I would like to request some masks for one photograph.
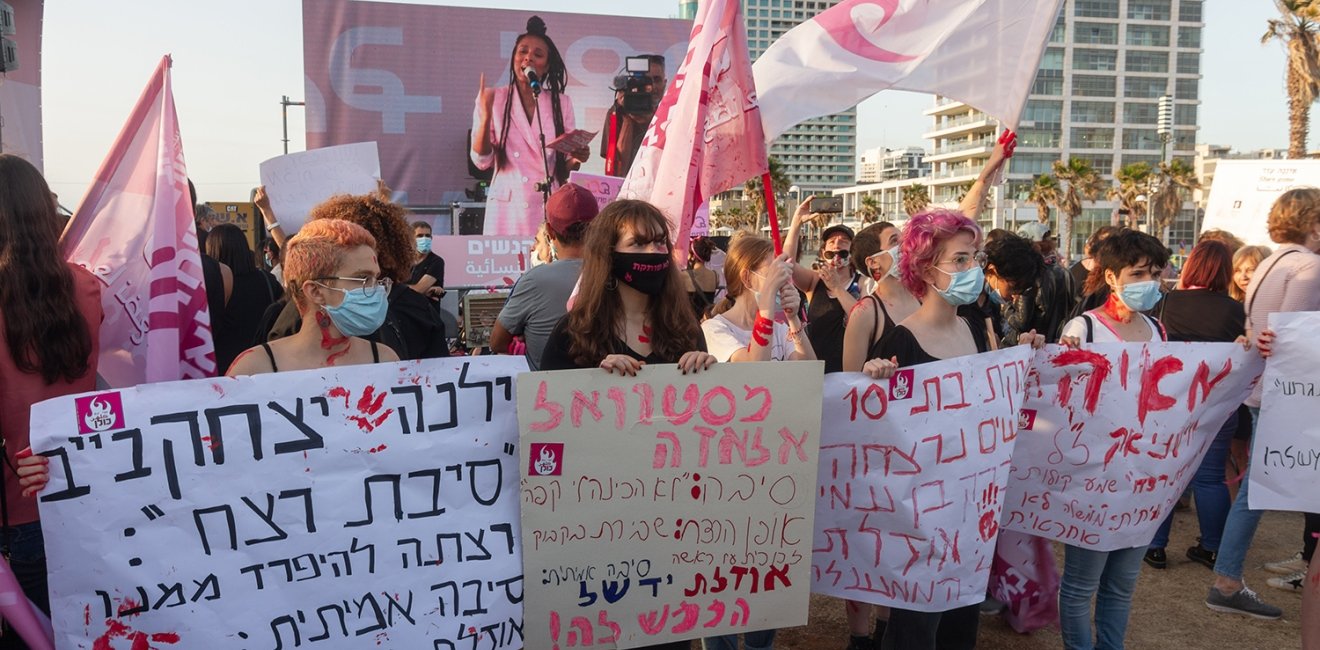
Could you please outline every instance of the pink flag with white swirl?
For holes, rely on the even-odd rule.
[[[100,327],[99,375],[112,387],[214,376],[216,368],[205,288],[177,116],[171,88],[170,57],[162,58],[60,241],[65,258],[90,270],[104,285],[102,292],[105,318]]]
[[[973,105],[1015,130],[1062,0],[975,0],[933,2],[929,0],[845,0],[787,32],[760,56],[753,67],[761,108],[764,133],[768,142],[803,120],[846,110],[882,90],[895,89],[937,94]]]

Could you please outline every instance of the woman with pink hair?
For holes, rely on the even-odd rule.
[[[957,314],[957,308],[977,300],[984,288],[985,254],[981,251],[982,231],[976,223],[959,211],[933,209],[915,215],[904,227],[898,264],[900,279],[907,290],[922,302],[916,311],[896,325],[876,346],[878,354],[863,365],[863,372],[876,379],[889,378],[899,366],[910,366],[990,351],[991,347],[984,326]],[[881,645],[883,649],[930,649],[953,650],[975,648],[979,619],[979,605],[972,605],[942,612],[924,612],[892,608]],[[1033,330],[1019,336],[1019,342],[1039,349],[1046,341]]]

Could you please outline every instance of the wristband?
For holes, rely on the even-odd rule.
[[[273,222],[265,223],[265,226],[268,231],[276,229],[281,227],[278,221]]]

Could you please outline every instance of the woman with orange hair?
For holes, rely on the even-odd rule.
[[[301,317],[301,324],[296,334],[251,348],[241,354],[227,372],[227,376],[236,376],[398,360],[398,356],[387,346],[359,338],[374,333],[384,323],[388,304],[385,300],[393,282],[389,277],[382,278],[375,248],[376,240],[365,228],[343,220],[321,219],[308,222],[288,243],[285,250],[284,273],[287,290]]]

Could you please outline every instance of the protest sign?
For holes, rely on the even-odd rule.
[[[525,270],[530,268],[530,255],[535,242],[530,238],[500,235],[484,235],[480,236],[437,236],[433,238],[432,252],[445,260],[445,287],[500,288],[510,288]]]
[[[287,648],[300,646],[405,648],[520,647],[522,587],[518,529],[513,375],[527,368],[519,357],[486,357],[479,360],[442,359],[149,385],[125,390],[59,398],[34,406],[33,448],[51,459],[51,482],[39,498],[48,558],[51,602],[59,648],[174,648]]]
[[[1230,343],[1117,343],[1088,345],[1077,350],[1051,345],[1038,353],[1029,376],[1027,398],[1022,410],[1002,524],[1007,528],[1088,549],[1109,551],[1147,545],[1186,487],[1220,428],[1250,393],[1263,367],[1258,353]]]
[[[598,369],[526,374],[519,378],[518,410],[521,430],[523,543],[527,590],[525,608],[527,649],[599,646],[629,648],[714,635],[806,624],[810,551],[821,405],[819,362],[717,364],[708,371],[683,376],[674,365],[646,366],[636,379],[610,375]]]
[[[1288,189],[1320,186],[1320,160],[1290,160],[1220,160],[1216,162],[1203,224],[1203,230],[1220,229],[1230,231],[1251,245],[1277,246],[1267,231],[1267,219],[1269,211],[1276,199]]]
[[[1261,410],[1252,447],[1249,494],[1249,504],[1252,509],[1317,512],[1316,496],[1320,491],[1320,424],[1316,417],[1320,395],[1320,348],[1315,342],[1315,332],[1320,331],[1320,312],[1270,313],[1269,326],[1276,334],[1273,353],[1265,367],[1262,379]]]
[[[994,552],[1003,495],[1016,434],[1017,411],[1022,402],[1031,349],[1021,346],[998,352],[917,365],[879,383],[858,372],[826,376],[812,565],[812,592],[918,611],[942,611],[983,601]]]
[[[283,155],[263,161],[259,167],[261,182],[265,187],[274,214],[285,232],[291,236],[301,228],[312,208],[336,194],[367,194],[377,191],[377,180],[381,178],[379,157],[376,142],[361,142]]]

